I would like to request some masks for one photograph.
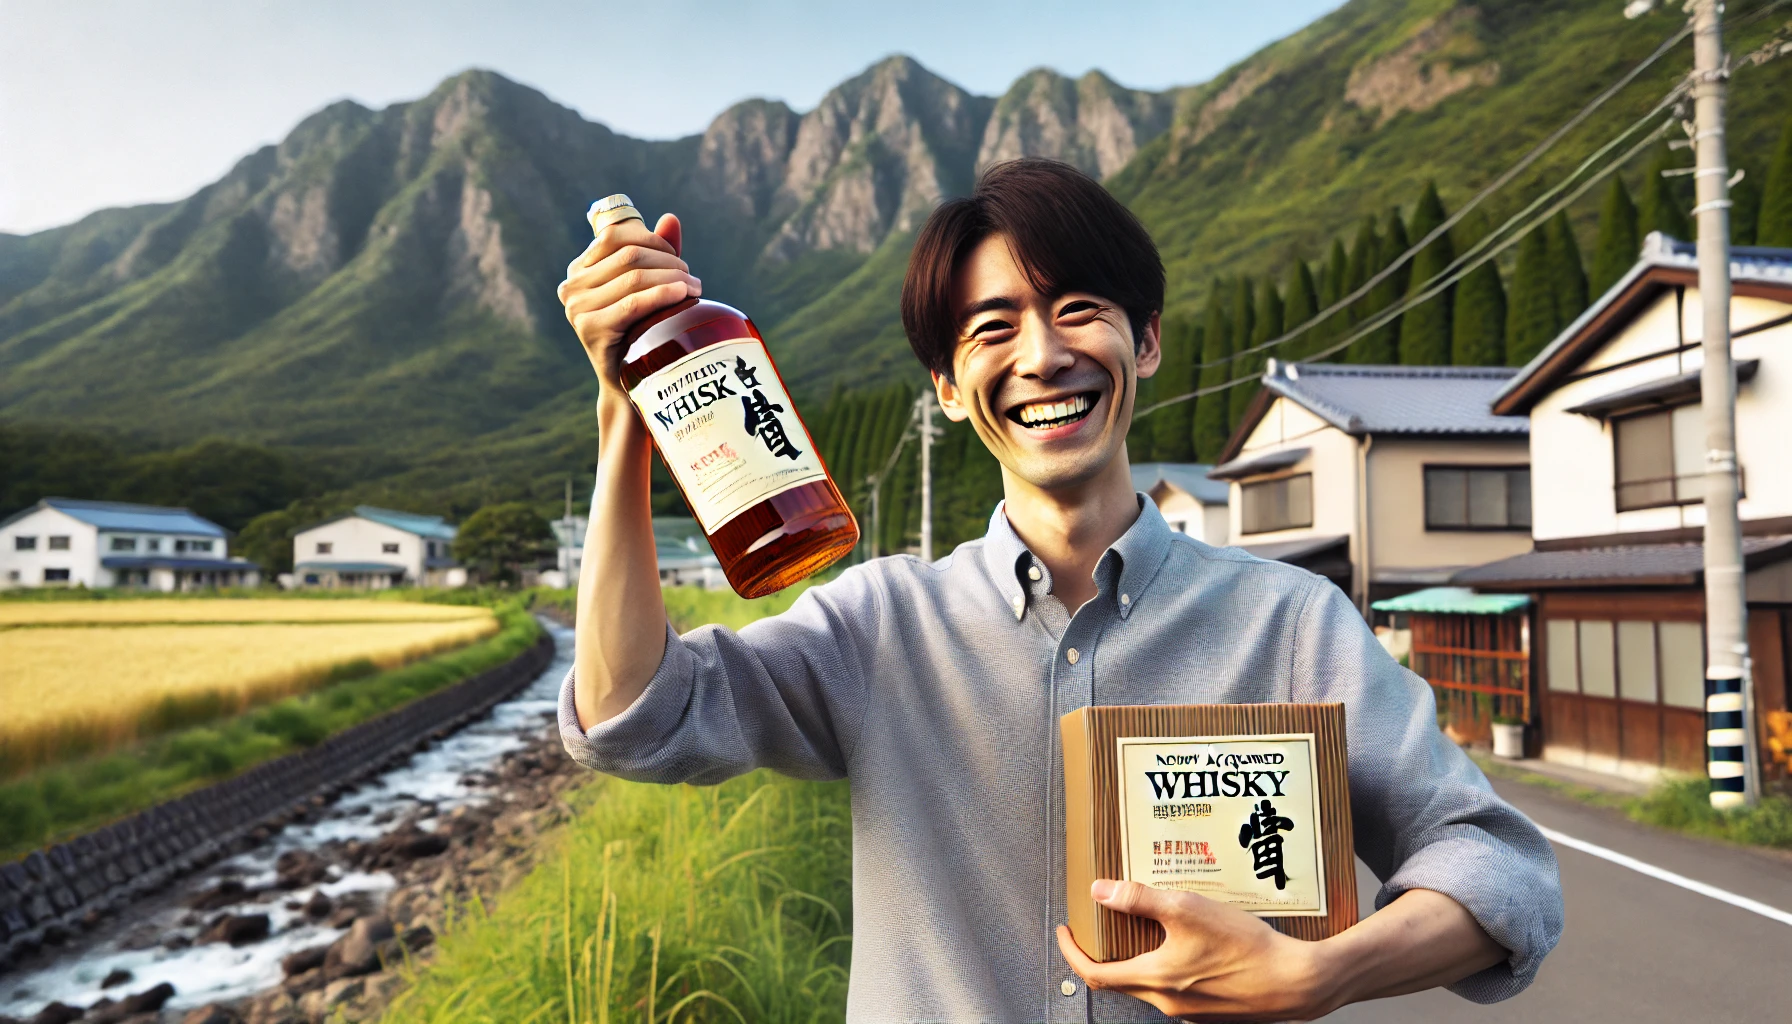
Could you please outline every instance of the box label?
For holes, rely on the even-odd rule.
[[[1256,914],[1268,916],[1321,916],[1327,913],[1317,771],[1313,733],[1258,736],[1182,737],[1124,737],[1116,740],[1124,879],[1165,889],[1195,892]]]
[[[749,337],[707,345],[646,377],[629,393],[673,475],[677,478],[704,533],[711,534],[745,509],[791,487],[828,478],[761,341]]]

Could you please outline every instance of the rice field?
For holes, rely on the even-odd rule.
[[[182,600],[0,605],[0,757],[0,779],[72,756],[114,748],[142,737],[231,714],[254,705],[310,690],[331,680],[391,668],[490,636],[498,630],[498,621],[488,608],[369,600]]]

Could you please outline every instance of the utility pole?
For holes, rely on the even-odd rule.
[[[1698,277],[1702,317],[1701,399],[1706,437],[1704,559],[1707,645],[1706,708],[1708,763],[1713,808],[1723,809],[1755,804],[1758,798],[1758,752],[1756,748],[1746,627],[1746,596],[1738,507],[1739,480],[1735,438],[1735,377],[1731,351],[1728,169],[1724,133],[1724,105],[1728,71],[1721,35],[1722,4],[1717,0],[1692,0],[1694,56],[1694,132]]]
[[[934,434],[933,419],[933,405],[934,395],[932,389],[924,386],[919,397],[921,501],[920,558],[930,564],[933,560],[932,492],[931,473],[931,447]]]
[[[869,539],[870,549],[870,559],[878,558],[878,543],[880,520],[880,502],[881,480],[879,475],[874,474],[867,478],[871,489],[871,529]]]

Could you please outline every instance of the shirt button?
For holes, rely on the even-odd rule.
[[[1036,581],[1040,580],[1042,576],[1041,572],[1037,566],[1028,568],[1027,574],[1030,579]]]
[[[1068,649],[1066,653],[1067,661],[1072,665],[1077,664],[1080,657],[1079,652],[1074,647]]]
[[[1074,996],[1078,989],[1077,983],[1073,980],[1067,978],[1062,981],[1059,987],[1061,994],[1066,997]]]
[[[1130,595],[1123,593],[1120,597],[1120,602],[1122,606],[1129,606],[1131,601]]]

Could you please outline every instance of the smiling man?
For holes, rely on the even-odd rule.
[[[654,558],[648,492],[650,442],[619,384],[620,339],[633,321],[702,289],[677,255],[680,225],[668,215],[651,234],[636,221],[608,227],[570,268],[559,294],[600,378],[601,470],[579,594],[577,656],[562,691],[560,723],[568,751],[592,768],[639,780],[710,783],[762,766],[806,778],[850,778],[853,804],[854,924],[849,1020],[1127,1021],[1191,1015],[1204,1020],[1313,1018],[1350,1002],[1445,985],[1475,1001],[1501,1000],[1525,988],[1559,935],[1563,914],[1553,853],[1537,829],[1497,797],[1471,762],[1438,732],[1429,687],[1386,656],[1346,598],[1324,578],[1171,532],[1149,499],[1132,491],[1125,445],[1139,379],[1156,371],[1165,271],[1143,226],[1095,182],[1066,165],[1028,159],[990,169],[970,197],[942,204],[918,237],[902,295],[903,324],[948,416],[970,423],[1001,464],[1005,495],[985,535],[931,565],[905,555],[872,561],[805,592],[790,611],[734,632],[710,625],[680,638],[666,623]],[[1382,881],[1375,914],[1330,940],[1307,943],[1278,934],[1254,916],[1192,894],[1098,881],[1097,900],[1165,923],[1165,945],[1134,960],[1094,964],[1065,932],[1064,809],[1058,716],[1089,704],[1233,703],[1342,700],[1346,705],[1357,852]]]

